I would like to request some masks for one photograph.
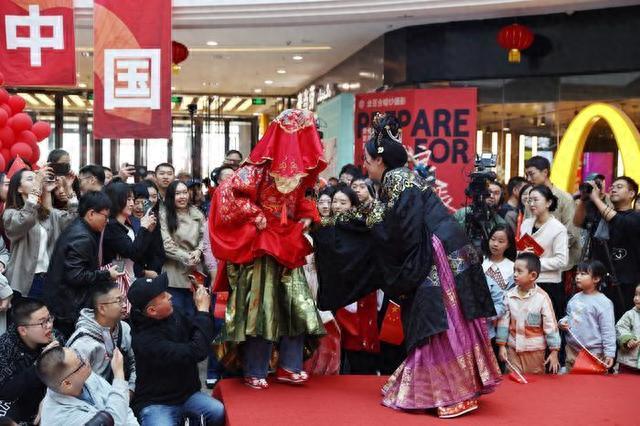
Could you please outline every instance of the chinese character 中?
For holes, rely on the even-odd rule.
[[[5,16],[6,34],[6,45],[8,50],[16,50],[20,48],[28,48],[30,51],[30,65],[33,67],[42,67],[42,49],[47,48],[58,50],[64,50],[63,20],[63,16],[40,16],[39,4],[28,6],[29,15],[23,16],[9,15]],[[29,31],[28,36],[18,36],[18,27],[28,27]],[[41,34],[41,28],[52,28],[52,32],[51,36],[46,37]]]

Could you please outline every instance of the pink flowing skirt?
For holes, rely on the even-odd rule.
[[[449,328],[444,332],[431,336],[427,343],[412,350],[406,359],[393,374],[383,388],[383,404],[391,408],[413,410],[449,406],[493,391],[502,378],[487,332],[485,319],[467,320],[462,313],[459,300],[456,293],[454,277],[444,248],[440,240],[433,236],[434,259],[443,293]]]

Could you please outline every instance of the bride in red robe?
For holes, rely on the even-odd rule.
[[[312,112],[301,110],[286,110],[275,119],[243,165],[231,178],[222,183],[212,202],[209,220],[209,228],[212,250],[216,257],[226,262],[226,272],[230,291],[225,314],[224,340],[242,344],[242,362],[246,385],[258,389],[268,388],[266,379],[273,342],[279,344],[279,367],[276,374],[276,380],[289,383],[302,383],[308,379],[307,373],[302,370],[304,336],[309,335],[324,335],[324,329],[304,275],[305,256],[312,253],[312,247],[304,236],[304,232],[312,222],[319,222],[319,217],[315,203],[304,196],[313,187],[326,164]]]

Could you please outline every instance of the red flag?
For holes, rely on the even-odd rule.
[[[216,298],[214,309],[214,318],[221,319],[225,318],[226,307],[229,295],[229,292],[215,292]]]
[[[99,138],[169,138],[171,131],[170,73],[171,69],[171,0],[94,0],[94,137]]]
[[[573,367],[570,371],[571,374],[602,374],[606,373],[608,369],[604,363],[589,352],[583,349],[581,349],[576,358]]]
[[[0,5],[0,71],[4,74],[7,85],[26,86],[74,86],[76,82],[76,60],[74,30],[73,0],[1,0]]]
[[[28,165],[24,162],[20,156],[17,156],[14,161],[12,165],[6,174],[8,179],[11,179],[12,176],[19,171],[23,169],[30,169]]]
[[[401,320],[401,307],[395,303],[390,301],[383,319],[379,336],[380,340],[395,345],[400,345],[404,338]]]

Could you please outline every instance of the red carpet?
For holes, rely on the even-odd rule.
[[[294,426],[331,425],[389,425],[400,426],[454,423],[458,425],[566,425],[572,423],[590,425],[619,425],[640,424],[640,418],[637,409],[639,405],[640,375],[593,376],[565,375],[534,377],[535,382],[525,385],[518,384],[506,378],[494,393],[482,397],[478,411],[459,418],[448,420],[440,420],[432,414],[413,414],[392,410],[381,405],[380,387],[384,384],[385,378],[370,376],[335,376],[313,377],[309,383],[299,388],[273,383],[267,391],[251,390],[238,379],[227,379],[220,382],[214,392],[224,403],[227,413],[227,424],[231,426],[251,425],[255,426],[272,425]]]

